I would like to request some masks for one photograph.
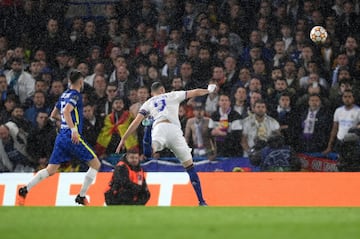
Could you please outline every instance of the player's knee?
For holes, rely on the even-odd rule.
[[[53,175],[58,171],[59,165],[51,164],[49,164],[46,169],[48,173],[49,176],[52,176]]]
[[[190,159],[183,161],[182,164],[184,168],[187,168],[193,165],[193,160],[191,159]]]
[[[98,158],[93,158],[95,159],[90,160],[88,164],[89,166],[90,167],[98,171],[99,171],[99,170],[101,166],[101,164]]]
[[[161,151],[161,144],[159,142],[155,141],[153,141],[152,144],[152,149],[153,153],[155,153]]]

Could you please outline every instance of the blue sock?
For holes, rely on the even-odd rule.
[[[200,181],[200,180],[196,171],[193,165],[189,166],[191,167],[186,168],[187,173],[189,174],[190,180],[195,191],[198,199],[200,203],[206,202],[205,201],[203,197],[202,192]]]
[[[150,158],[152,155],[151,138],[151,128],[152,130],[151,124],[150,126],[146,126],[144,129],[143,146],[143,154],[146,156],[144,157]]]

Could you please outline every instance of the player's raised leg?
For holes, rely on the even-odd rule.
[[[28,193],[32,188],[43,180],[50,176],[51,176],[56,173],[60,165],[56,164],[48,164],[48,165],[46,168],[39,171],[35,174],[33,178],[29,181],[27,185],[20,188],[18,192],[18,194],[20,198],[19,204],[22,205],[24,204],[24,201]]]

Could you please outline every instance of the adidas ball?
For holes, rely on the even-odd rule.
[[[326,40],[328,36],[328,34],[325,28],[321,26],[315,26],[311,29],[310,34],[310,38],[313,42],[318,44],[320,43],[324,43]]]

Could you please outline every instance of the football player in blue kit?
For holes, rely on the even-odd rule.
[[[33,187],[44,179],[56,173],[61,164],[69,161],[74,157],[84,161],[89,165],[89,168],[85,175],[84,181],[79,193],[74,200],[77,204],[88,205],[88,201],[86,197],[86,193],[96,176],[101,164],[97,156],[88,144],[82,139],[83,115],[83,107],[81,91],[84,85],[84,77],[79,71],[72,71],[69,77],[70,84],[68,89],[61,95],[51,114],[50,118],[52,121],[59,120],[61,124],[49,162],[46,168],[37,172],[27,185],[19,189],[19,198],[24,201],[27,194]]]

